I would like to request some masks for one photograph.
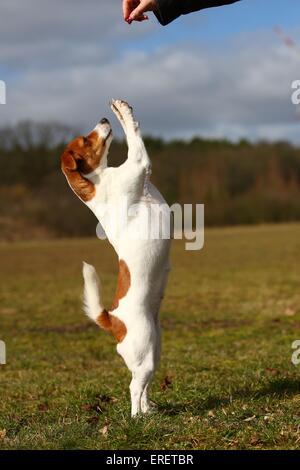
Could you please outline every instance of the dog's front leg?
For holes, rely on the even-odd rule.
[[[139,124],[134,118],[133,111],[132,107],[129,106],[127,102],[120,100],[113,100],[111,103],[111,108],[117,117],[123,129],[126,136],[128,147],[128,160],[133,163],[142,165],[146,172],[146,177],[149,177],[151,173],[151,162],[148,156],[141,134]]]

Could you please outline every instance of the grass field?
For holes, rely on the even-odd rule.
[[[162,362],[152,386],[152,398],[159,406],[159,413],[131,421],[128,387],[130,378],[126,368],[116,353],[113,339],[88,321],[81,311],[81,261],[85,260],[96,265],[102,281],[107,306],[112,299],[116,281],[117,260],[109,245],[96,239],[90,239],[4,244],[0,245],[1,272],[0,287],[0,338],[7,343],[7,366],[0,366],[0,449],[291,449],[300,447],[300,368],[291,364],[291,343],[300,337],[300,224],[207,230],[204,250],[197,252],[186,252],[182,242],[174,242],[172,253],[172,271],[162,310],[163,342]]]

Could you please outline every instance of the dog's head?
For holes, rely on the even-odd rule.
[[[65,174],[73,171],[77,171],[84,175],[87,175],[102,166],[106,167],[106,158],[112,139],[112,131],[111,126],[108,120],[104,117],[88,136],[79,136],[69,143],[61,158],[62,169]]]

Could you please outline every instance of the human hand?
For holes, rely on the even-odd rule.
[[[149,19],[145,12],[154,11],[157,7],[157,0],[123,0],[123,10],[124,20],[130,24],[134,21],[138,21],[140,22]]]

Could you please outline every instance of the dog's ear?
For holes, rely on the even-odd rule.
[[[74,152],[71,150],[66,150],[63,154],[61,158],[61,164],[62,170],[73,171],[77,170],[78,167]]]
[[[61,168],[63,173],[67,179],[72,189],[79,198],[84,202],[88,202],[94,197],[95,193],[95,185],[81,174],[79,170],[78,164],[82,160],[71,150],[66,149],[61,158]]]

